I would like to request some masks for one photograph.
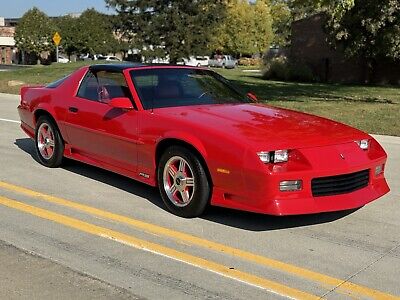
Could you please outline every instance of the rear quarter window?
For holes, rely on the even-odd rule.
[[[45,87],[48,88],[56,88],[58,87],[63,83],[69,78],[71,74],[68,74],[68,75],[51,83],[50,83]]]

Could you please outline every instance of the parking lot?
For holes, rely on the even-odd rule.
[[[19,290],[20,294],[54,299],[56,295],[69,295],[79,287],[83,290],[76,296],[82,298],[97,296],[101,298],[200,299],[277,299],[282,298],[305,299],[400,299],[400,138],[376,136],[389,155],[386,174],[391,191],[388,195],[357,210],[306,216],[272,217],[212,207],[202,218],[182,219],[167,212],[156,189],[115,174],[70,160],[62,168],[54,169],[45,168],[36,161],[33,142],[19,128],[17,108],[19,96],[0,94],[0,256],[12,260],[14,254],[27,260],[24,267],[12,264],[0,270],[0,288],[12,285],[7,291],[9,296]],[[32,274],[39,286],[31,287],[24,285],[25,274]],[[44,264],[55,264],[44,273],[37,272]],[[63,286],[57,278],[59,274],[65,274]],[[75,281],[86,283],[76,288],[72,288]],[[85,294],[85,289],[92,291],[96,290],[98,294]]]

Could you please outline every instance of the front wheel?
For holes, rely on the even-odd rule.
[[[49,116],[43,116],[38,119],[36,126],[35,135],[35,147],[37,155],[39,159],[40,163],[47,167],[54,168],[60,166],[62,162],[64,149],[64,143],[60,133],[57,127],[54,122]]]
[[[196,155],[186,148],[178,146],[174,146],[167,149],[161,157],[158,167],[158,183],[161,196],[169,211],[179,216],[189,218],[196,217],[202,214],[208,205],[211,193],[210,185],[204,168]]]

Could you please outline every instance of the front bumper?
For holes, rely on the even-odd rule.
[[[243,192],[237,192],[234,188],[228,189],[214,189],[212,204],[237,209],[272,215],[296,215],[347,210],[361,207],[389,192],[389,187],[384,176],[384,169],[387,155],[377,142],[371,152],[359,153],[359,149],[355,148],[353,144],[306,149],[302,149],[298,154],[301,164],[267,166],[268,170],[260,171],[260,167],[254,163],[252,167],[243,170],[244,177]],[[316,178],[325,177],[355,173],[364,170],[369,170],[369,176],[368,185],[353,191],[345,193],[325,196],[313,196],[312,189],[312,180]],[[302,180],[302,189],[298,191],[279,191],[280,182],[288,180]],[[383,166],[383,170],[380,174],[375,175],[376,166]],[[340,153],[346,153],[346,160],[340,157]],[[296,161],[294,156],[291,161]]]

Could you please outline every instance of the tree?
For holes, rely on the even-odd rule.
[[[341,44],[344,48],[347,55],[351,57],[362,57],[368,60],[371,65],[377,58],[386,58],[392,60],[400,60],[400,2],[391,0],[354,0],[349,2],[347,6],[343,8],[338,12],[334,11],[329,14],[329,19],[327,28],[335,44]]]
[[[41,63],[39,59],[43,51],[49,51],[54,49],[54,45],[52,41],[52,38],[55,32],[53,23],[49,17],[44,13],[35,7],[25,13],[18,24],[16,28],[15,34],[14,39],[15,37],[16,46],[23,51],[35,54],[38,58],[38,64]]]
[[[118,15],[119,31],[127,41],[134,42],[131,48],[142,49],[148,55],[164,57],[168,55],[171,62],[176,62],[179,58],[203,53],[207,50],[211,36],[214,32],[216,26],[224,14],[223,4],[223,0],[200,0],[194,1],[178,0],[172,1],[144,0],[105,0],[108,6],[115,9]]]
[[[84,11],[77,21],[78,31],[73,39],[76,48],[78,52],[82,53],[99,54],[107,54],[113,51],[113,48],[117,40],[113,32],[113,25],[111,21],[111,16],[100,13],[93,9],[89,9]]]
[[[274,36],[273,42],[273,46],[284,47],[290,44],[291,29],[292,17],[292,11],[288,5],[287,1],[281,1],[271,1],[271,14],[273,22],[272,25]]]
[[[57,30],[62,38],[61,43],[62,48],[68,56],[70,58],[71,55],[80,52],[79,45],[79,41],[81,40],[80,36],[82,35],[82,29],[79,23],[79,19],[69,16],[64,16],[55,20]]]
[[[254,3],[250,3],[245,0],[234,0],[228,2],[227,9],[227,13],[223,21],[220,25],[214,32],[212,47],[219,50],[230,53],[239,55],[246,54],[251,54],[264,52],[269,46],[273,38],[272,25],[272,19],[269,6],[266,1],[259,0]]]

